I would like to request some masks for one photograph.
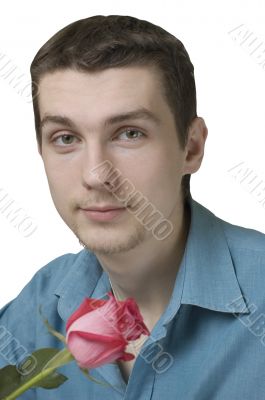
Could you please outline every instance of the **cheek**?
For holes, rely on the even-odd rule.
[[[56,207],[58,211],[63,209],[68,205],[70,198],[75,191],[75,187],[77,180],[73,174],[74,170],[70,168],[63,168],[60,164],[50,163],[45,163],[45,169],[46,173],[51,196]]]
[[[144,197],[146,197],[145,202],[148,202],[159,211],[164,214],[168,214],[177,200],[181,179],[181,174],[180,165],[176,164],[176,157],[168,157],[168,154],[164,154],[160,152],[155,155],[153,152],[151,156],[146,155],[145,159],[140,163],[134,163],[126,166],[127,175],[127,179],[132,182],[135,188],[131,195],[132,202],[134,198],[133,194],[137,191]]]
[[[58,188],[66,186],[71,185],[76,182],[77,168],[70,164],[71,163],[64,160],[52,159],[47,158],[44,162],[44,165],[48,181],[50,185],[55,190],[58,186]]]
[[[170,186],[175,187],[180,179],[181,173],[181,158],[177,154],[177,152],[173,149],[170,150],[161,146],[158,150],[150,154],[146,154],[144,159],[137,166],[137,174],[136,178],[138,183],[142,186],[144,184],[145,187],[153,188],[156,190],[159,188],[167,188]]]

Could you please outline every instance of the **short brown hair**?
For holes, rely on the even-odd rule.
[[[189,125],[196,116],[196,90],[194,76],[194,67],[184,46],[180,40],[162,28],[145,20],[141,20],[131,16],[115,15],[97,15],[73,22],[56,33],[39,49],[32,62],[30,69],[32,81],[32,94],[36,134],[38,143],[41,149],[40,116],[38,102],[38,89],[40,78],[47,73],[70,68],[79,71],[99,71],[107,68],[138,65],[156,67],[160,74],[163,84],[165,98],[174,116],[177,131],[180,144],[183,150],[187,140]],[[190,195],[190,173],[182,177],[182,186],[184,198]]]

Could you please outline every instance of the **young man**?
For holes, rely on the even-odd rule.
[[[34,111],[38,148],[43,161],[52,197],[57,211],[85,248],[77,254],[66,254],[54,260],[38,271],[21,293],[0,311],[0,323],[29,353],[38,348],[59,346],[58,341],[46,331],[38,313],[39,304],[52,327],[64,334],[66,320],[86,297],[102,298],[111,289],[119,301],[131,296],[136,300],[151,335],[129,346],[136,357],[133,361],[105,365],[90,372],[94,377],[113,386],[101,386],[87,380],[73,362],[60,370],[70,379],[56,390],[33,389],[20,398],[27,399],[116,399],[145,400],[154,399],[217,400],[263,398],[265,391],[265,355],[262,337],[262,322],[254,329],[253,321],[264,315],[265,237],[263,233],[230,224],[220,219],[193,199],[189,191],[190,175],[200,169],[208,130],[203,119],[196,114],[196,93],[192,63],[182,43],[160,27],[132,16],[92,16],[73,23],[58,32],[36,54],[31,66]],[[4,342],[0,367],[7,364],[7,354],[17,361],[16,350],[17,342],[13,341],[9,346]],[[106,162],[116,174],[99,175],[95,174]],[[256,310],[254,319],[249,313]]]

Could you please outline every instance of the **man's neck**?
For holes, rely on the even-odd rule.
[[[176,211],[177,221],[174,225],[174,231],[166,239],[159,241],[156,238],[152,237],[141,245],[125,254],[117,254],[106,257],[97,256],[103,268],[108,274],[115,293],[119,300],[123,300],[128,297],[133,297],[136,301],[148,327],[152,327],[162,314],[170,299],[180,264],[184,253],[190,225],[190,209],[188,203],[185,203],[185,208],[182,203]]]

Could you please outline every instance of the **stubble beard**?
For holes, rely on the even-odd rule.
[[[81,227],[76,225],[71,228],[78,240],[80,245],[91,252],[101,255],[109,255],[127,252],[142,244],[148,233],[146,229],[140,222],[133,218],[126,227],[118,224],[116,226],[110,222],[107,222],[108,226],[99,223],[96,228],[87,226],[86,230],[90,230],[90,235],[86,238],[86,233]]]

